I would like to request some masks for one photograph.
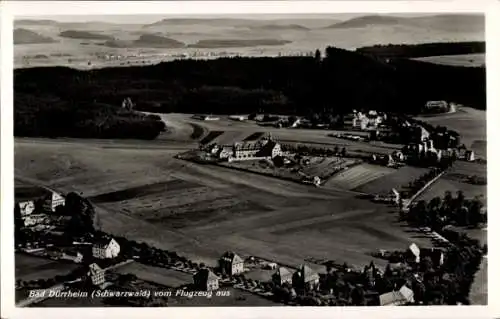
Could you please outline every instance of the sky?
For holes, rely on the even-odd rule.
[[[20,16],[16,17],[16,20],[23,19],[44,20],[42,19],[53,20],[63,22],[77,22],[100,21],[104,21],[112,23],[137,24],[146,24],[155,22],[167,18],[230,18],[253,19],[326,19],[347,20],[358,16],[369,15],[373,15],[373,13],[351,13],[342,13],[340,14],[275,14],[271,15],[267,14],[253,15],[238,14],[224,15],[143,15],[72,15],[46,16],[35,16],[37,17]],[[433,15],[428,13],[422,14],[388,14],[386,15],[412,17],[416,16]]]

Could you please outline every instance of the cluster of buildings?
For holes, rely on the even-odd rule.
[[[383,113],[380,113],[374,110],[370,110],[369,112],[365,113],[359,111],[353,110],[352,127],[356,129],[365,130],[372,130],[376,129],[387,119],[387,115]]]
[[[435,161],[440,162],[444,158],[454,158],[463,160],[468,161],[475,161],[475,153],[471,150],[461,148],[457,148],[437,149],[434,145],[434,141],[429,138],[425,138],[424,140],[418,143],[412,143],[404,146],[402,150],[402,159],[406,160],[413,161],[424,159],[431,159]]]
[[[277,268],[276,264],[272,263],[268,265],[274,265],[277,269],[275,273],[272,276],[272,280],[276,285],[280,286],[287,283],[299,290],[304,290],[308,291],[313,290],[319,287],[319,274],[306,265],[302,265],[294,272],[284,267]],[[234,252],[227,252],[219,259],[219,269],[222,274],[226,274],[232,276],[242,274],[245,270],[244,260]],[[201,268],[193,277],[194,284],[197,289],[209,291],[212,290],[217,290],[219,287],[219,277],[207,268]]]
[[[279,143],[272,138],[270,133],[266,137],[256,142],[251,142],[235,143],[232,145],[221,145],[213,144],[207,147],[207,151],[218,159],[232,161],[250,160],[263,159],[272,159],[277,156],[283,156],[284,153]]]
[[[51,191],[45,195],[38,199],[22,199],[16,202],[15,209],[19,211],[23,225],[21,226],[32,228],[35,230],[41,230],[49,228],[53,225],[62,222],[63,217],[55,214],[57,207],[65,205],[65,198],[61,194]]]
[[[450,104],[443,100],[439,100],[441,101],[428,101],[425,105],[423,110],[429,113],[441,113],[450,111],[451,107],[452,104]]]

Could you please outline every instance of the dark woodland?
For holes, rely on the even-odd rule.
[[[225,114],[248,113],[260,112],[311,116],[317,114],[337,115],[349,112],[353,109],[372,109],[406,115],[417,114],[427,100],[446,100],[480,109],[486,109],[485,68],[445,66],[401,58],[398,50],[394,51],[398,58],[386,59],[376,55],[328,47],[323,58],[318,50],[315,56],[307,57],[222,58],[214,60],[181,60],[149,66],[108,68],[83,71],[62,67],[19,69],[14,71],[15,103],[15,136],[27,136],[154,139],[165,127],[158,117],[146,116],[134,111],[121,108],[122,101],[129,96],[135,104],[135,110],[167,113],[171,112]]]

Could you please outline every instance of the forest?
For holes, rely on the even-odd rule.
[[[476,41],[478,42],[466,42],[434,43],[430,43],[410,45],[395,45],[391,44],[387,45],[378,45],[358,48],[356,52],[373,55],[386,58],[392,58],[396,57],[401,58],[414,58],[445,55],[453,55],[472,54],[485,53],[485,42]]]
[[[129,96],[136,105],[135,110],[155,112],[166,112],[227,114],[260,112],[273,114],[318,115],[333,115],[344,114],[354,109],[373,109],[401,114],[416,114],[428,100],[447,100],[480,109],[486,109],[485,68],[445,66],[403,59],[386,60],[352,51],[328,47],[323,58],[318,50],[315,57],[245,57],[223,58],[212,60],[179,60],[148,66],[106,68],[83,71],[62,67],[53,67],[18,69],[14,71],[15,136],[61,136],[119,138],[155,138],[164,128],[163,123],[155,119],[142,116],[136,112],[129,112],[119,109],[120,103]]]

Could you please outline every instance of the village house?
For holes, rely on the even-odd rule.
[[[445,256],[443,251],[440,249],[436,248],[432,247],[434,248],[422,248],[420,253],[421,257],[422,258],[429,257],[433,263],[434,267],[438,267],[443,265]]]
[[[22,217],[29,215],[34,212],[35,208],[35,203],[33,200],[29,200],[27,201],[23,201],[18,203],[17,205],[19,206],[20,212]]]
[[[54,212],[57,206],[64,205],[65,203],[65,198],[59,194],[55,192],[51,192],[51,193],[47,195],[43,202],[43,209],[48,212]]]
[[[75,263],[81,263],[83,260],[83,256],[79,251],[75,251],[69,250],[66,251],[62,249],[47,249],[47,254],[50,258],[58,260],[60,259],[67,260],[71,261]]]
[[[409,247],[408,252],[409,260],[412,262],[419,263],[420,261],[420,248],[414,243],[412,243]]]
[[[97,239],[94,243],[92,247],[92,255],[96,258],[100,259],[115,258],[119,255],[120,250],[120,246],[113,238],[107,237]]]
[[[272,281],[277,285],[282,285],[285,283],[292,283],[293,275],[288,269],[283,267],[279,267],[279,268],[272,276]]]
[[[222,272],[229,275],[234,275],[242,273],[244,270],[244,262],[242,258],[235,253],[233,252],[227,252],[220,258],[219,263],[219,265]]]
[[[93,263],[89,265],[89,270],[87,274],[89,277],[93,285],[98,286],[102,286],[105,282],[105,271],[96,264],[94,263]]]
[[[412,290],[405,285],[403,285],[398,291],[394,291],[383,294],[379,296],[380,304],[382,306],[396,306],[405,305],[409,303],[414,303],[414,294]]]
[[[293,286],[298,289],[305,290],[314,290],[318,287],[319,283],[319,275],[306,265],[302,265],[293,275]]]
[[[211,291],[219,289],[219,278],[210,270],[206,268],[203,268],[198,271],[193,277],[194,284],[195,288],[200,290],[207,291]]]

